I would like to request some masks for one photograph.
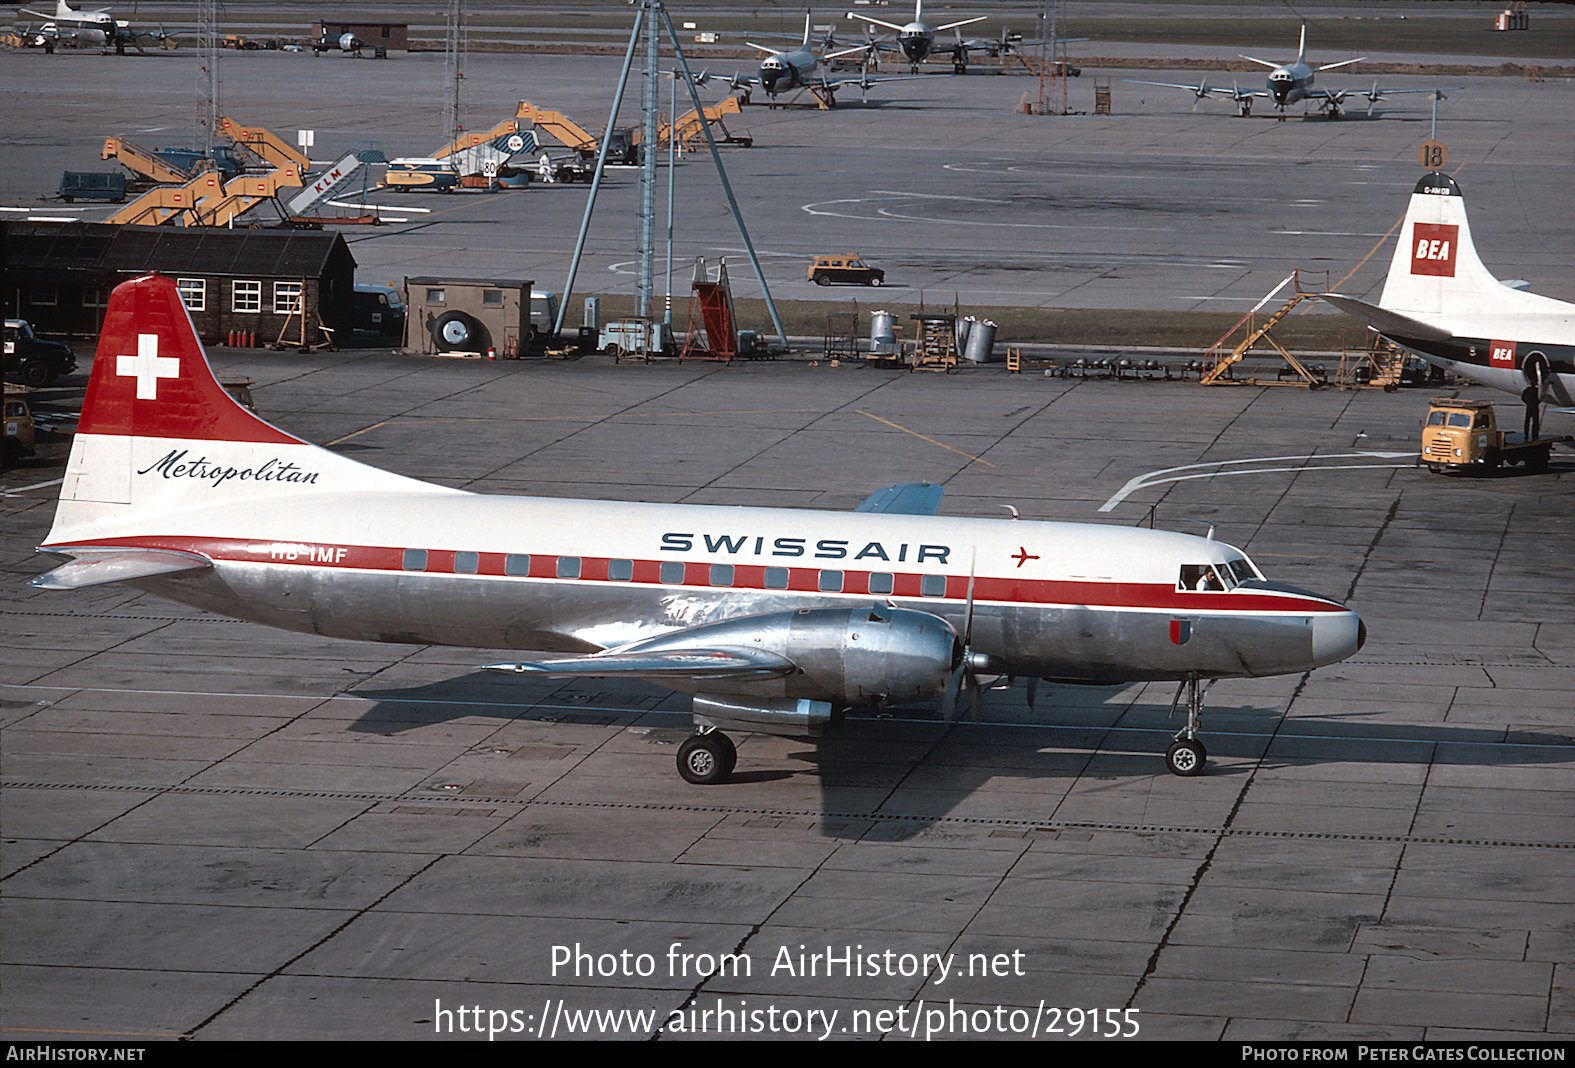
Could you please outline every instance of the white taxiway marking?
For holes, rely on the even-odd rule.
[[[1110,512],[1131,493],[1145,486],[1192,479],[1291,471],[1312,471],[1372,468],[1401,468],[1414,466],[1416,454],[1412,452],[1356,452],[1343,454],[1317,454],[1301,456],[1282,456],[1211,462],[1187,465],[1153,471],[1137,476],[1130,480],[1100,508],[1100,512]],[[1358,464],[1305,466],[1308,461],[1343,458],[1393,459],[1402,457],[1409,458],[1410,462],[1402,464],[1366,463]],[[1301,461],[1300,465],[1288,467],[1259,467],[1241,470],[1219,470],[1227,466],[1286,462]],[[1196,472],[1177,475],[1176,472]]]

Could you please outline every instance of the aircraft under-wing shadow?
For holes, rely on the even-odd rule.
[[[935,707],[899,709],[849,718],[839,733],[814,740],[751,738],[752,768],[735,775],[728,789],[705,800],[812,819],[822,837],[903,842],[954,819],[1004,821],[1063,829],[1080,824],[1061,804],[1073,789],[1147,778],[1169,736],[1168,687],[1046,686],[1039,698],[1056,711],[1057,723],[1045,723],[1025,704],[1021,690],[986,692],[981,720],[946,720]],[[492,720],[532,728],[481,743],[467,772],[453,765],[424,787],[454,800],[530,800],[536,788],[565,772],[570,762],[601,760],[593,751],[630,727],[663,757],[683,740],[680,711],[667,702],[629,701],[632,692],[537,685],[528,697],[498,675],[476,673],[411,687],[363,685],[344,695],[373,702],[347,729],[390,738],[455,721]],[[1212,713],[1220,730],[1214,754],[1234,766],[1217,773],[1242,776],[1251,768],[1307,763],[1422,765],[1438,762],[1488,767],[1517,767],[1568,760],[1571,740],[1558,732],[1523,732],[1507,737],[1501,727],[1369,722],[1369,716],[1300,715],[1278,720],[1256,704],[1235,704]],[[787,783],[797,777],[813,783],[816,803],[778,807],[777,793],[740,794],[733,788]],[[637,740],[628,739],[613,760],[624,761]],[[608,803],[629,804],[623,793]]]
[[[1198,101],[1215,97],[1229,97],[1236,104],[1240,117],[1250,116],[1254,99],[1269,99],[1279,114],[1279,121],[1285,121],[1287,107],[1302,101],[1314,102],[1328,118],[1340,118],[1348,101],[1359,96],[1368,98],[1367,112],[1370,116],[1378,101],[1390,96],[1414,93],[1438,94],[1460,87],[1383,89],[1375,79],[1370,89],[1323,89],[1314,87],[1317,73],[1357,63],[1366,57],[1359,57],[1313,67],[1305,59],[1306,26],[1302,25],[1297,59],[1283,63],[1246,56],[1240,57],[1270,69],[1264,90],[1242,90],[1236,82],[1229,88],[1208,85],[1205,78],[1197,85],[1128,79],[1135,83],[1192,91]]]
[[[1357,297],[1333,293],[1320,294],[1322,299],[1363,322],[1382,335],[1452,374],[1522,397],[1530,407],[1548,404],[1567,414],[1575,403],[1575,304],[1526,292],[1498,280],[1479,259],[1468,223],[1463,193],[1451,176],[1430,171],[1413,189],[1383,290],[1376,305]]]
[[[333,638],[566,654],[485,665],[519,677],[637,679],[691,695],[695,732],[678,747],[677,768],[689,783],[726,781],[738,756],[725,731],[812,737],[836,728],[850,710],[939,702],[947,720],[976,704],[981,684],[998,677],[1027,679],[1030,706],[1039,680],[1077,683],[1170,682],[1186,718],[1165,758],[1176,775],[1200,775],[1207,757],[1200,736],[1204,693],[1213,679],[1298,674],[1345,659],[1362,647],[1366,631],[1356,614],[1332,599],[1268,580],[1241,550],[1209,538],[1132,527],[939,516],[940,486],[911,483],[876,492],[852,512],[566,500],[477,494],[394,475],[296,438],[238,405],[215,379],[173,280],[154,274],[124,282],[112,293],[50,535],[40,549],[66,560],[31,585],[65,591],[114,581],[240,619]]]

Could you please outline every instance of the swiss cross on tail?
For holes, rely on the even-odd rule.
[[[152,400],[157,398],[157,383],[160,378],[175,378],[179,376],[180,362],[177,357],[158,355],[158,336],[154,334],[138,334],[136,356],[123,354],[117,356],[116,375],[136,378],[136,397],[140,400]]]
[[[1436,224],[1417,222],[1414,226],[1411,274],[1416,275],[1454,277],[1459,230],[1458,224]]]

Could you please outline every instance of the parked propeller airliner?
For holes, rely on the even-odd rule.
[[[1349,657],[1366,634],[1358,615],[1333,600],[1267,580],[1240,550],[1209,538],[1117,526],[938,517],[939,487],[913,483],[877,492],[852,512],[563,500],[474,494],[383,472],[291,436],[236,404],[214,378],[173,280],[153,274],[121,283],[110,300],[52,531],[40,550],[67,559],[31,584],[61,591],[115,581],[225,615],[293,630],[347,639],[552,651],[571,655],[486,665],[533,677],[639,677],[693,695],[694,733],[678,751],[679,771],[691,783],[719,782],[730,774],[737,755],[726,728],[796,736],[819,734],[849,709],[939,700],[948,717],[982,674],[1105,684],[1135,680],[1175,680],[1188,695],[1187,720],[1166,757],[1176,774],[1199,775],[1207,755],[1198,736],[1204,684],[1216,678],[1305,672]]]
[[[1535,391],[1535,402],[1568,407],[1575,403],[1575,304],[1523,291],[1500,282],[1482,263],[1474,247],[1460,186],[1446,174],[1430,171],[1414,187],[1383,290],[1376,305],[1352,296],[1330,293],[1322,298],[1445,371],[1522,397],[1528,388]]]
[[[1441,94],[1450,87],[1436,88],[1382,89],[1376,80],[1368,90],[1339,89],[1333,90],[1314,88],[1316,73],[1360,62],[1365,56],[1313,67],[1305,61],[1306,28],[1303,24],[1297,58],[1287,64],[1246,56],[1240,57],[1270,69],[1265,90],[1244,90],[1235,84],[1228,88],[1208,85],[1205,78],[1196,86],[1183,83],[1165,83],[1132,79],[1133,83],[1190,90],[1199,101],[1215,96],[1228,96],[1236,103],[1241,117],[1250,116],[1254,99],[1269,99],[1279,112],[1279,121],[1285,121],[1287,107],[1303,100],[1315,102],[1329,118],[1338,118],[1347,100],[1356,96],[1367,97],[1369,116],[1379,100],[1387,96],[1411,93]]]
[[[899,24],[852,12],[847,17],[896,32],[898,46],[908,61],[912,71],[917,72],[923,61],[932,54],[948,54],[952,56],[955,70],[960,73],[966,69],[968,49],[994,47],[996,42],[964,41],[956,28],[985,20],[989,16],[978,16],[935,27],[930,26],[922,20],[922,0],[915,0],[914,19],[906,24]],[[936,33],[952,28],[957,35],[956,42],[936,44]]]
[[[175,35],[161,29],[157,32],[134,30],[127,21],[117,19],[105,8],[89,10],[72,8],[65,0],[57,0],[54,13],[24,8],[19,12],[48,20],[36,31],[28,30],[23,36],[36,39],[35,43],[76,47],[113,47],[121,54],[127,45],[140,48],[141,38],[153,38],[165,42]]]
[[[757,83],[774,102],[781,93],[809,90],[824,108],[835,107],[835,92],[847,85],[856,85],[863,91],[880,82],[900,79],[887,77],[872,77],[866,72],[853,79],[830,79],[818,69],[821,62],[868,51],[864,45],[817,54],[812,43],[811,16],[807,13],[802,41],[796,48],[785,50],[750,42],[750,46],[768,54],[762,61],[755,79],[732,79],[733,87],[747,89]]]

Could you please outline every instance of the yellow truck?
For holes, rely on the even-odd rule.
[[[1421,460],[1432,471],[1471,469],[1495,470],[1502,465],[1520,464],[1532,470],[1543,470],[1549,465],[1553,444],[1571,440],[1568,436],[1527,440],[1520,434],[1503,432],[1498,425],[1491,401],[1435,397],[1430,402],[1430,408],[1423,429]]]
[[[22,458],[33,454],[35,439],[35,424],[22,389],[6,383],[4,391],[3,412],[4,435],[0,445],[0,466],[8,469]]]

